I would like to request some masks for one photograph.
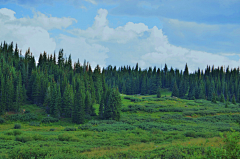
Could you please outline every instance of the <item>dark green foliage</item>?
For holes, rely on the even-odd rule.
[[[21,124],[15,124],[14,127],[14,129],[21,129]]]
[[[42,118],[41,123],[52,123],[60,121],[58,120],[60,119],[49,117],[44,117],[46,118]]]
[[[74,127],[67,127],[63,130],[66,131],[76,131],[76,128]]]
[[[15,141],[19,141],[25,143],[29,141],[32,141],[33,139],[31,136],[23,135],[19,136],[16,136]]]
[[[4,119],[0,117],[0,124],[4,123],[6,121]]]
[[[235,95],[233,95],[232,99],[232,103],[236,105]]]
[[[217,103],[215,92],[214,94],[213,92],[211,102],[213,103]]]
[[[85,124],[81,125],[77,128],[83,130],[87,130],[91,128],[92,126],[92,124]]]
[[[157,90],[157,98],[161,98],[161,91],[160,86]]]
[[[172,96],[179,97],[179,90],[176,82],[175,80],[172,92]]]
[[[225,103],[225,101],[223,93],[221,93],[220,102]]]
[[[29,113],[27,114],[22,115],[16,114],[7,116],[7,119],[11,121],[29,121],[29,122],[33,120],[37,120],[37,116],[35,114]]]
[[[56,129],[52,128],[48,131],[56,131],[54,130]]]
[[[38,122],[30,122],[29,125],[32,126],[40,126],[40,123]]]

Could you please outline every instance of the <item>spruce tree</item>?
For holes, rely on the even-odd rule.
[[[232,103],[236,105],[235,95],[233,95],[232,98]]]
[[[110,112],[109,117],[110,115],[110,119],[118,121],[120,120],[121,99],[118,89],[119,88],[115,88],[111,89],[111,92],[109,98],[109,104]]]
[[[223,93],[221,93],[220,102],[225,103],[225,99]]]
[[[216,96],[214,92],[212,95],[211,103],[212,102],[213,103],[217,103],[216,100]]]
[[[102,93],[101,100],[99,108],[99,114],[98,115],[100,119],[103,119],[104,115],[103,117],[104,114],[103,113],[105,105],[104,106],[105,101],[104,103],[105,97],[104,93]]]
[[[179,92],[176,81],[175,80],[172,92],[172,96],[179,97]]]
[[[161,91],[160,87],[158,87],[157,92],[157,98],[161,98]]]

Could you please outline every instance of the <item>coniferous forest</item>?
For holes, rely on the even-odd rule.
[[[240,111],[239,107],[240,95],[239,68],[231,69],[227,66],[207,66],[205,70],[200,68],[196,71],[190,73],[186,63],[184,70],[170,67],[165,64],[164,68],[149,67],[148,69],[143,69],[138,66],[122,66],[118,68],[110,65],[105,68],[101,68],[97,65],[93,70],[89,62],[73,62],[70,55],[64,59],[64,50],[60,49],[58,53],[40,53],[37,63],[29,48],[24,54],[19,50],[17,44],[8,44],[4,41],[0,47],[0,132],[0,157],[11,158],[80,158],[129,158],[238,158],[240,154],[239,137]],[[26,142],[31,145],[26,146]],[[23,131],[14,129],[23,129]]]

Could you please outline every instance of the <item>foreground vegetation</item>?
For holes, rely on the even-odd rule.
[[[70,124],[71,120],[67,118],[63,118],[59,119],[48,117],[44,110],[34,105],[26,105],[22,107],[27,113],[17,115],[9,113],[2,116],[5,122],[0,125],[0,154],[1,158],[61,158],[239,158],[240,153],[239,140],[239,134],[240,110],[239,105],[231,104],[226,109],[224,104],[220,102],[215,103],[205,100],[188,100],[171,97],[171,92],[162,90],[162,98],[156,98],[156,95],[150,95],[142,96],[138,95],[132,96],[121,94],[122,102],[122,117],[120,121],[110,120],[90,120],[83,124]],[[99,105],[95,104],[94,106],[97,110]]]

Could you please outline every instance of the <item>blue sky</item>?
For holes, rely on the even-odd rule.
[[[37,61],[40,53],[45,51],[49,54],[58,53],[59,49],[63,48],[65,56],[71,55],[74,62],[79,58],[81,64],[86,59],[94,69],[98,63],[102,67],[106,67],[110,65],[119,67],[125,65],[135,66],[137,62],[142,69],[155,66],[160,67],[166,62],[169,67],[184,69],[186,62],[191,72],[199,68],[204,69],[208,65],[238,67],[240,63],[240,0],[196,0],[192,1],[182,0],[149,0],[145,1],[139,0],[0,0],[0,41],[13,42],[18,44],[24,55],[29,46]]]

